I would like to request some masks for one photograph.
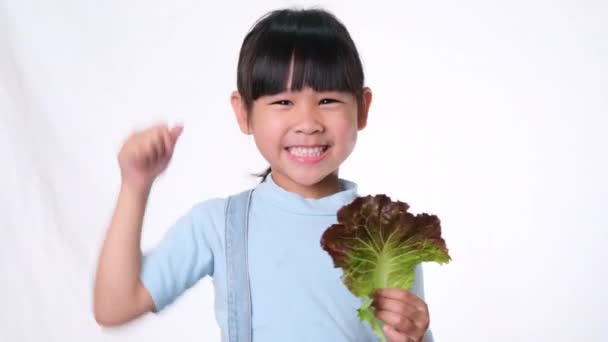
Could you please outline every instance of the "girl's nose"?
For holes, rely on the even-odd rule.
[[[296,129],[296,133],[301,133],[309,135],[312,134],[319,133],[323,133],[325,128],[321,125],[315,124],[317,125],[301,125]]]
[[[298,116],[300,120],[296,124],[295,129],[296,133],[311,134],[320,133],[324,132],[325,128],[320,118],[319,114],[314,112],[310,110],[306,110]]]

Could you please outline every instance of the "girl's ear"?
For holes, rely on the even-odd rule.
[[[363,90],[362,98],[363,102],[358,113],[358,130],[361,130],[365,128],[367,124],[368,114],[370,106],[372,99],[372,93],[370,88],[366,86]]]
[[[251,133],[248,120],[248,113],[246,107],[242,98],[238,91],[234,91],[231,95],[231,104],[237,120],[240,130],[245,134],[250,135]]]

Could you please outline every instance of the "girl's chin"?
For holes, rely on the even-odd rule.
[[[283,176],[280,178],[289,178],[288,182],[293,182],[300,186],[312,187],[318,185],[323,182],[329,177],[334,175],[335,173],[331,171],[319,169],[313,169],[309,169],[289,170],[287,173],[287,177]]]

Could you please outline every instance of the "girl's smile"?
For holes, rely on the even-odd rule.
[[[284,148],[288,153],[289,157],[294,161],[306,164],[315,164],[322,161],[327,155],[327,153],[330,147],[329,145],[313,145],[311,146],[295,146]]]

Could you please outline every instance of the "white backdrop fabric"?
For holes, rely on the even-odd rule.
[[[160,315],[147,315],[121,328],[103,329],[95,323],[92,312],[92,288],[97,256],[120,184],[116,155],[123,140],[134,130],[159,121],[182,122],[186,126],[170,167],[153,188],[144,225],[143,248],[149,248],[160,239],[168,227],[197,201],[227,195],[256,184],[249,174],[267,166],[250,139],[239,132],[227,99],[236,85],[236,62],[242,38],[255,20],[268,10],[288,6],[320,5],[336,13],[350,30],[363,58],[368,83],[375,93],[368,127],[362,132],[354,153],[341,169],[341,175],[359,183],[361,193],[386,193],[411,205],[413,211],[439,214],[453,262],[445,266],[425,265],[427,300],[437,341],[608,341],[608,249],[608,176],[608,7],[605,1],[391,1],[357,2],[335,1],[303,2],[281,1],[69,1],[0,0],[0,304],[0,341],[219,341],[219,333],[213,317],[213,292],[209,279],[203,280]]]

